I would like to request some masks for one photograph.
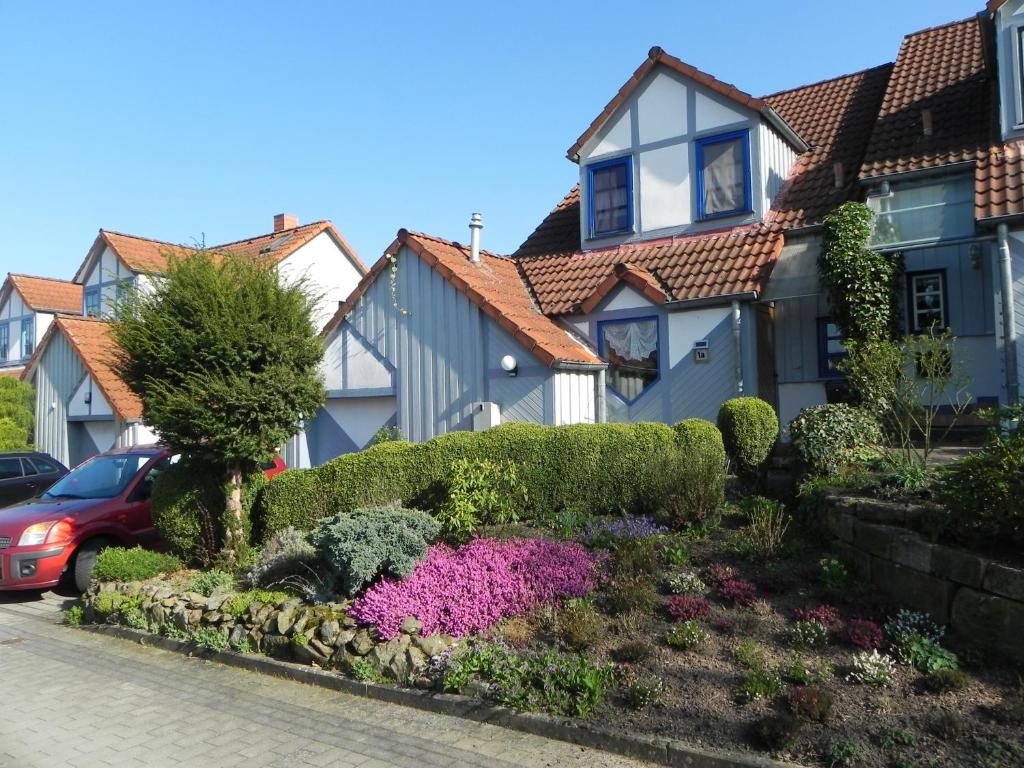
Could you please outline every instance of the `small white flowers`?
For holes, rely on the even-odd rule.
[[[704,581],[694,573],[689,571],[683,571],[670,575],[666,581],[666,585],[672,594],[693,594],[702,595],[708,593],[708,588]]]
[[[891,657],[885,654],[881,654],[876,650],[869,652],[860,652],[854,655],[851,664],[852,669],[845,679],[849,682],[861,683],[877,687],[883,687],[889,684],[895,671],[896,663]]]

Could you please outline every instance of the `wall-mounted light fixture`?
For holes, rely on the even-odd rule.
[[[503,371],[505,371],[508,376],[513,377],[517,375],[518,371],[518,366],[516,358],[511,355],[506,355],[501,358],[500,364]]]

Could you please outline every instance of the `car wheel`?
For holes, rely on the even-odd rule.
[[[75,555],[73,569],[73,581],[75,589],[80,593],[84,593],[89,589],[91,576],[99,552],[110,544],[106,541],[101,539],[94,539],[86,542],[79,547]]]

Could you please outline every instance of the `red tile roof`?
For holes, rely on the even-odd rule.
[[[82,314],[82,286],[69,281],[10,273],[7,279],[13,289],[17,290],[27,306],[34,311],[74,314]]]
[[[995,101],[986,58],[986,30],[982,18],[972,18],[913,33],[903,40],[867,150],[861,170],[862,178],[921,170],[956,163],[984,159],[998,123],[994,114]],[[931,135],[925,135],[929,117],[931,122]]]
[[[669,295],[652,274],[646,270],[629,263],[620,263],[615,266],[610,274],[601,282],[590,296],[582,302],[580,309],[584,313],[589,313],[595,310],[600,304],[618,285],[622,284],[630,286],[654,304],[660,304],[669,301]]]
[[[583,305],[615,271],[619,264],[628,264],[648,272],[671,300],[684,300],[762,291],[783,245],[782,229],[757,225],[728,231],[629,244],[607,249],[516,258],[544,314],[555,315],[581,311]]]
[[[704,86],[735,103],[752,111],[762,113],[768,121],[772,123],[784,133],[788,133],[784,119],[780,120],[766,102],[740,90],[733,85],[723,82],[667,53],[658,46],[651,48],[646,59],[567,152],[567,157],[576,161],[580,150],[600,129],[605,122],[628,98],[650,72],[659,65],[664,66]],[[793,136],[794,144],[804,137]]]
[[[555,207],[512,256],[517,257],[572,251],[579,249],[581,240],[580,219],[580,191],[577,183]]]
[[[54,319],[22,374],[22,378],[29,378],[51,337],[56,333],[61,333],[76,353],[117,416],[124,420],[139,420],[142,416],[142,402],[120,378],[113,368],[114,342],[110,335],[110,323],[93,318],[58,315]]]
[[[975,216],[977,220],[1024,214],[1024,142],[1016,141],[992,148],[986,156],[978,162],[975,178]]]
[[[278,263],[323,232],[328,232],[344,250],[351,255],[353,263],[361,273],[365,274],[366,268],[356,252],[330,222],[325,220],[259,236],[209,247],[210,251],[229,251],[238,255],[260,259],[271,265]],[[105,244],[133,271],[144,273],[161,273],[166,271],[169,256],[183,257],[195,252],[196,248],[100,229],[99,240]],[[90,252],[90,257],[95,250],[95,246]]]
[[[892,67],[887,64],[875,68],[770,95],[764,98],[811,145],[811,149],[800,155],[784,187],[773,202],[770,220],[788,229],[820,223],[825,215],[843,202],[863,197],[856,180]],[[841,183],[837,186],[836,164],[840,167]]]
[[[556,322],[540,312],[534,303],[513,260],[482,251],[479,264],[470,263],[468,248],[450,241],[402,229],[385,254],[370,270],[322,332],[327,334],[341,323],[369,287],[390,265],[389,254],[394,254],[401,245],[408,247],[544,364],[550,366],[560,362],[582,363],[599,365],[603,362],[590,350]]]

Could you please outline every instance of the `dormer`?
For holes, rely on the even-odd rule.
[[[592,249],[628,242],[751,224],[762,219],[786,178],[797,155],[809,147],[766,103],[704,73],[655,47],[646,60],[567,153],[580,167],[582,249]]]
[[[994,16],[996,58],[997,62],[1001,136],[1005,139],[1024,137],[1024,0],[989,0],[988,9]]]

